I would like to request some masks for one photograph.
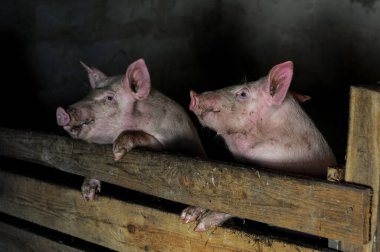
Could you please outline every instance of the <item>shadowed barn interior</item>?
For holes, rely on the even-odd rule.
[[[2,4],[2,13],[0,17],[0,32],[2,95],[0,100],[1,126],[22,129],[30,129],[62,135],[67,134],[56,125],[55,111],[58,106],[66,106],[75,102],[87,94],[90,88],[86,72],[80,64],[80,60],[110,75],[122,74],[130,63],[143,57],[149,69],[153,86],[183,106],[196,124],[207,153],[211,159],[228,161],[232,159],[222,141],[210,130],[201,127],[196,117],[187,109],[190,101],[189,90],[203,92],[258,79],[268,73],[272,66],[288,60],[294,61],[294,75],[290,90],[312,97],[302,105],[326,138],[341,165],[345,163],[348,130],[349,88],[353,85],[377,85],[380,80],[380,0],[353,0],[347,1],[311,0],[306,1],[292,0],[247,0],[139,1],[105,0],[83,1],[14,1],[4,0]]]

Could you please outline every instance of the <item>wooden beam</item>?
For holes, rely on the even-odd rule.
[[[290,177],[233,164],[201,160],[180,156],[144,151],[133,151],[128,153],[121,162],[113,162],[111,146],[90,144],[69,138],[53,135],[21,131],[2,128],[0,132],[0,155],[36,162],[78,175],[95,177],[107,182],[163,198],[191,205],[196,205],[218,211],[226,212],[237,216],[262,222],[331,239],[346,240],[359,244],[363,244],[369,241],[369,227],[371,196],[372,192],[370,188],[352,185],[332,183],[304,178]]]
[[[28,231],[0,222],[0,251],[9,251],[18,252],[29,251],[40,251],[63,252],[74,252],[85,251],[83,250],[77,249],[46,238]]]
[[[193,232],[194,224],[186,225],[179,224],[179,217],[176,215],[106,197],[100,197],[98,201],[92,202],[86,202],[76,190],[55,185],[19,175],[14,174],[0,170],[0,182],[2,189],[0,196],[0,211],[21,219],[28,220],[35,223],[117,251],[247,251],[267,252],[272,251],[298,251],[309,252],[322,250],[287,243],[276,240],[219,227],[213,231],[201,233]]]
[[[372,214],[371,223],[371,242],[365,245],[360,247],[347,244],[343,244],[342,248],[346,251],[366,251],[368,252],[380,250],[379,245],[375,243],[380,241],[378,234],[379,195],[380,165],[380,93],[378,87],[373,88],[359,87],[351,87],[350,94],[350,111],[349,130],[347,152],[347,158],[345,176],[345,181],[371,186],[373,190],[373,204],[371,210]]]

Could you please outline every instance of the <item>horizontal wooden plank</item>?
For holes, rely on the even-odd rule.
[[[0,251],[24,252],[27,251],[38,251],[61,252],[76,252],[83,251],[52,240],[48,239],[44,237],[22,229],[0,222]]]
[[[323,237],[340,240],[348,240],[354,243],[362,244],[368,242],[368,235],[370,215],[371,195],[371,188],[344,184],[339,184],[309,179],[286,176],[235,165],[147,151],[130,151],[121,162],[113,162],[111,146],[88,144],[82,141],[60,136],[2,128],[0,132],[0,155],[26,160],[39,163],[79,175],[95,177],[107,182],[167,199],[191,205],[196,205],[219,211],[227,212],[240,217],[250,219]]]
[[[180,225],[178,215],[164,212],[150,208],[132,204],[106,197],[100,197],[98,201],[92,202],[86,202],[79,193],[75,190],[14,174],[0,170],[0,183],[2,187],[0,198],[0,211],[19,218],[28,220],[35,223],[82,239],[100,245],[119,251],[248,251],[303,251],[308,252],[320,250],[300,246],[237,231],[219,228],[210,232],[201,233],[193,232],[194,225]]]

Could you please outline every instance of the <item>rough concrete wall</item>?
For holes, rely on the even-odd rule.
[[[3,11],[0,17],[0,32],[3,66],[1,73],[5,96],[0,104],[3,124],[24,127],[36,127],[40,129],[55,129],[54,111],[56,106],[70,104],[86,94],[88,87],[85,71],[80,66],[79,59],[102,70],[109,75],[122,73],[131,62],[141,57],[145,59],[150,70],[153,85],[186,107],[189,101],[188,90],[204,91],[238,83],[244,79],[253,80],[265,74],[274,65],[286,60],[293,60],[295,64],[295,74],[292,86],[293,90],[311,95],[312,100],[303,105],[325,134],[342,162],[345,152],[349,85],[374,84],[380,79],[378,69],[380,54],[380,2],[375,0],[349,1],[311,0],[253,0],[133,1],[111,0],[77,1],[16,1],[4,0],[2,4]],[[15,108],[16,103],[23,109]]]

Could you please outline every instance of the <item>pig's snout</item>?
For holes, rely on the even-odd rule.
[[[189,109],[192,111],[194,111],[195,107],[196,109],[197,103],[198,102],[197,99],[198,94],[195,91],[191,90],[190,93],[191,100],[189,105]]]
[[[70,116],[62,107],[58,107],[56,111],[56,115],[57,123],[59,126],[67,126],[70,122]]]

